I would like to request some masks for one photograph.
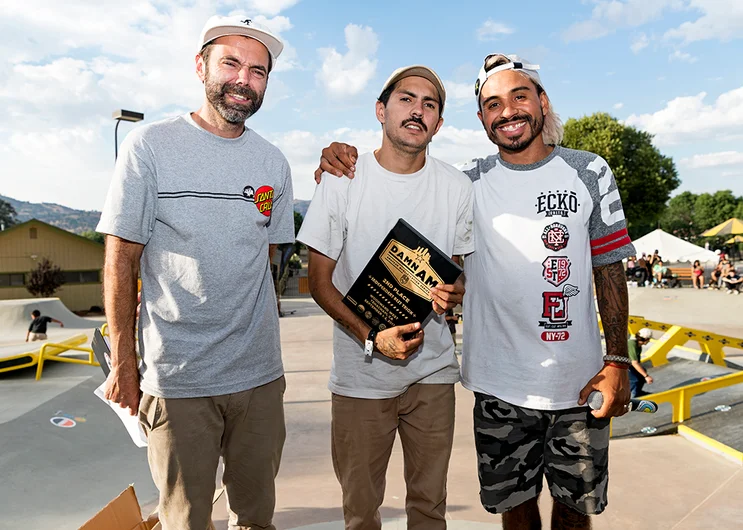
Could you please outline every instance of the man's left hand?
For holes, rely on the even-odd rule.
[[[581,391],[578,404],[584,406],[590,393],[595,390],[601,392],[604,398],[602,407],[598,410],[593,410],[591,413],[597,418],[607,418],[621,416],[628,412],[626,406],[630,400],[630,391],[628,370],[609,365],[605,365],[588,383]]]
[[[448,284],[440,285],[431,289],[430,293],[433,299],[433,309],[438,314],[443,314],[448,310],[453,308],[462,303],[465,292],[465,286],[461,275],[453,284]]]

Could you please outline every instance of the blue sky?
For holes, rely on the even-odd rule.
[[[453,164],[495,152],[476,117],[473,83],[484,56],[492,52],[516,53],[541,66],[541,78],[562,120],[602,111],[654,135],[657,148],[674,159],[683,184],[676,192],[730,190],[743,196],[743,69],[737,63],[743,52],[743,2],[719,0],[644,0],[399,2],[395,1],[357,2],[297,0],[193,1],[146,0],[114,1],[36,0],[4,3],[0,26],[0,104],[5,111],[0,119],[0,194],[35,202],[54,202],[77,208],[101,209],[109,183],[114,156],[112,110],[123,108],[145,112],[145,123],[199,108],[204,89],[195,76],[193,59],[199,31],[210,14],[246,14],[270,27],[288,44],[270,79],[264,106],[247,124],[281,148],[292,165],[296,198],[310,199],[314,186],[311,175],[323,146],[336,139],[354,143],[366,151],[380,144],[380,128],[374,116],[374,102],[385,79],[398,66],[420,63],[433,67],[447,85],[448,97],[444,127],[434,139],[430,153]],[[136,125],[124,124],[119,128],[119,139]]]

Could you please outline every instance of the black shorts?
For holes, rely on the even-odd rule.
[[[607,506],[609,419],[596,419],[587,406],[555,411],[543,411],[519,407],[485,394],[475,393],[474,423],[481,502],[486,510],[493,513],[502,513],[540,495],[545,475],[553,498],[584,514],[600,514]]]

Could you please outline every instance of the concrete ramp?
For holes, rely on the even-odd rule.
[[[27,299],[5,300],[0,301],[0,346],[21,343],[24,339],[31,321],[31,313],[34,309],[38,309],[42,315],[47,315],[64,323],[64,329],[56,324],[50,324],[48,333],[50,340],[58,340],[62,337],[70,336],[69,329],[81,329],[90,330],[100,326],[105,322],[105,317],[90,319],[80,317],[71,312],[62,302],[59,298],[39,298],[35,299]]]

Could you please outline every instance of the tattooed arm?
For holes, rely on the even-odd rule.
[[[363,344],[369,333],[371,327],[343,303],[343,296],[332,282],[332,275],[337,262],[314,249],[310,248],[309,253],[308,271],[310,292],[313,298],[327,314],[352,334]],[[419,322],[390,328],[378,333],[375,342],[376,350],[392,359],[405,359],[417,350],[423,341],[423,331]],[[405,340],[402,335],[416,333],[410,340]]]
[[[628,357],[627,343],[628,305],[628,294],[624,269],[621,261],[593,268],[597,300],[606,342],[607,354]],[[598,390],[604,395],[604,403],[600,410],[592,412],[598,418],[617,416],[627,413],[624,407],[630,398],[628,370],[606,364],[602,369],[583,389],[580,394],[579,404],[583,405],[591,391]]]

